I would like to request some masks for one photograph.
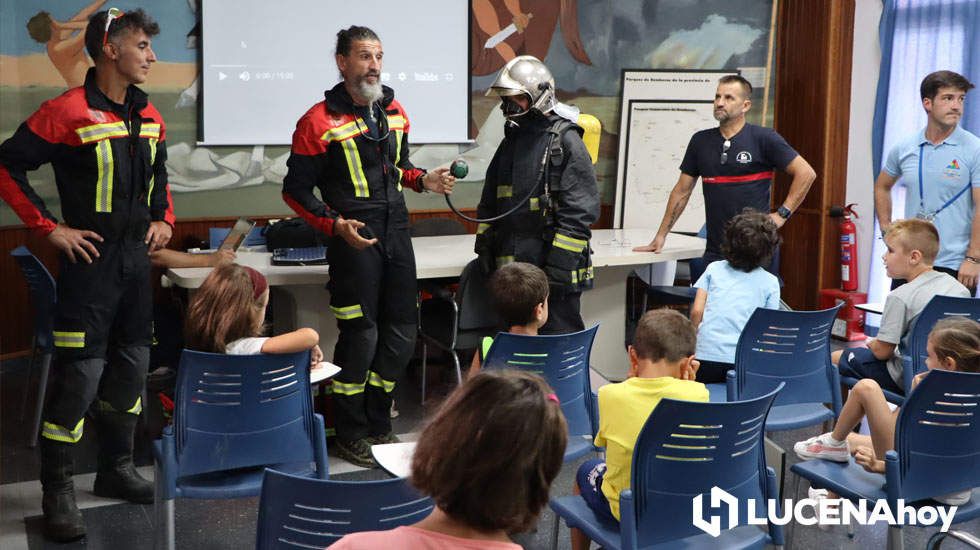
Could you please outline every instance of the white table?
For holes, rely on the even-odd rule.
[[[649,242],[655,231],[650,229],[606,230],[594,230],[591,242],[595,279],[595,288],[582,294],[581,305],[583,319],[588,327],[600,323],[592,354],[593,367],[608,379],[617,381],[626,378],[628,363],[624,352],[626,279],[635,267],[652,263],[693,258],[703,255],[705,241],[700,238],[677,234],[670,234],[661,253],[636,253],[632,248]],[[329,309],[329,296],[324,286],[329,277],[327,266],[271,266],[271,253],[239,252],[237,262],[254,268],[266,275],[270,285],[277,292],[273,312],[277,330],[289,330],[298,326],[307,326],[319,330],[321,337],[321,347],[328,355],[336,341],[336,323]],[[475,235],[413,237],[418,279],[459,276],[467,263],[476,257],[473,251]],[[198,288],[212,268],[182,268],[168,270],[165,276],[178,286],[190,289]]]

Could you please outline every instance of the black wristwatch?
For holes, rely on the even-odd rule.
[[[777,214],[785,220],[788,220],[793,213],[785,206],[781,205],[776,211]]]

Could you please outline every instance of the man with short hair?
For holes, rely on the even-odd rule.
[[[812,167],[775,130],[747,123],[744,116],[751,108],[752,85],[739,75],[726,75],[719,79],[714,102],[714,118],[720,122],[719,127],[699,131],[692,136],[680,167],[681,173],[669,196],[668,203],[660,226],[653,240],[647,245],[633,248],[637,251],[660,252],[668,234],[687,204],[698,178],[702,180],[707,230],[707,244],[700,271],[692,268],[692,283],[708,263],[723,259],[721,252],[725,223],[748,207],[765,213],[770,210],[772,177],[777,169],[791,175],[792,181],[787,197],[781,206],[769,215],[780,228],[803,201],[816,175]],[[778,253],[767,270],[778,276]]]
[[[297,123],[283,189],[284,201],[311,225],[329,236],[328,248],[330,304],[340,332],[333,361],[343,369],[333,380],[337,441],[334,447],[342,458],[360,466],[375,467],[370,448],[372,444],[395,442],[390,420],[391,394],[414,349],[417,317],[415,261],[409,231],[409,216],[402,191],[403,185],[419,192],[451,193],[455,180],[444,167],[426,173],[409,162],[409,119],[391,88],[380,84],[383,52],[379,37],[368,27],[352,26],[337,33],[335,61],[344,80],[325,92],[325,100],[311,107]]]
[[[891,189],[900,180],[906,185],[904,219],[916,217],[930,221],[936,226],[940,236],[940,250],[932,269],[950,274],[972,291],[976,290],[980,268],[980,139],[958,125],[963,113],[966,93],[975,86],[962,75],[946,70],[931,73],[924,78],[920,86],[921,101],[927,116],[927,124],[923,130],[900,141],[889,153],[875,184],[876,217],[884,235],[892,223],[892,206]],[[893,280],[893,288],[901,284],[902,280]]]
[[[70,541],[85,536],[84,522],[76,504],[72,478],[74,445],[82,438],[85,413],[97,396],[96,417],[100,446],[94,494],[144,504],[153,503],[153,485],[138,474],[132,462],[133,441],[149,360],[152,331],[150,253],[164,247],[170,239],[174,220],[167,181],[165,131],[162,117],[136,85],[144,82],[155,58],[150,39],[160,31],[158,25],[141,10],[124,13],[115,9],[98,13],[90,19],[85,34],[86,47],[95,64],[82,85],[44,103],[0,148],[0,195],[27,226],[43,236],[62,253],[53,334],[56,357],[55,374],[44,411],[40,443],[43,526],[45,537],[55,541]],[[53,165],[64,221],[60,224],[29,184],[25,173],[47,163]]]

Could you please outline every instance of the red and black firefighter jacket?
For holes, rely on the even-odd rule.
[[[308,110],[298,122],[293,138],[287,174],[284,179],[283,196],[286,203],[314,227],[332,237],[334,221],[340,216],[365,222],[377,238],[385,239],[387,231],[407,229],[409,224],[408,211],[401,191],[404,186],[421,192],[424,171],[413,166],[409,160],[408,134],[410,127],[408,117],[391,88],[384,87],[380,104],[385,116],[377,122],[379,137],[370,137],[368,123],[361,115],[367,109],[357,109],[342,82],[325,92],[325,99]],[[314,188],[319,189],[321,199],[314,194]]]
[[[50,162],[53,168],[64,222],[72,228],[95,231],[108,242],[143,239],[151,221],[165,221],[173,226],[174,218],[166,171],[165,125],[159,112],[149,101],[146,93],[133,85],[128,88],[125,107],[112,103],[96,86],[94,69],[90,69],[83,86],[70,89],[57,98],[47,101],[19,127],[13,136],[0,145],[0,198],[7,202],[27,227],[45,236],[55,229],[58,221],[28,182],[26,173]]]

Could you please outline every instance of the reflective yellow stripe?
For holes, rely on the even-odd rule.
[[[576,270],[573,270],[570,272],[571,276],[571,283],[576,285],[579,281],[578,280],[578,274]]]
[[[395,130],[396,152],[395,165],[399,164],[400,160],[400,153],[402,146],[402,141],[404,132],[401,130]],[[395,129],[392,127],[393,131]]]
[[[514,256],[500,256],[496,258],[496,264],[498,268],[510,263],[514,262]]]
[[[53,331],[54,344],[56,347],[71,348],[85,348],[85,332],[75,332]]]
[[[152,195],[155,182],[155,175],[153,172],[153,167],[155,160],[158,139],[149,139],[148,141],[151,155],[150,156],[151,175],[147,197],[147,205],[151,207],[152,201]],[[158,126],[157,135],[159,135],[159,124]]]
[[[334,380],[333,383],[333,393],[336,394],[351,396],[364,392],[366,384],[364,383],[345,383]]]
[[[354,306],[339,307],[330,306],[336,318],[340,320],[349,320],[364,316],[360,305],[352,305]]]
[[[76,129],[78,135],[82,144],[90,143],[116,137],[124,137],[128,136],[128,130],[124,122],[120,121],[116,122],[98,124]],[[159,135],[159,124],[157,130]]]
[[[143,123],[140,130],[140,137],[142,138],[159,139],[160,135],[161,125],[156,123]]]
[[[589,266],[578,270],[580,282],[584,282],[594,278],[594,271],[593,266]]]
[[[498,199],[512,197],[513,191],[512,186],[508,185],[498,185],[496,192]]]
[[[352,139],[348,139],[340,142],[345,154],[350,175],[355,191],[355,197],[362,198],[366,198],[370,195],[367,181],[363,169],[356,142]]]
[[[58,441],[70,443],[76,443],[82,438],[83,432],[84,416],[77,424],[74,429],[70,430],[64,427],[48,422],[43,422],[41,436],[48,439]]]
[[[400,115],[388,115],[387,117],[390,130],[398,130],[399,132],[403,132],[406,124],[406,119]]]
[[[321,136],[321,140],[330,142],[331,141],[340,141],[359,135],[362,131],[362,130],[358,123],[364,120],[359,118],[343,125],[333,128],[329,130]]]
[[[96,151],[98,170],[98,178],[96,186],[96,199],[95,212],[106,213],[112,212],[113,168],[113,157],[110,139],[106,139],[97,143],[96,147]]]
[[[529,199],[529,210],[532,211],[538,211],[540,208],[540,202],[539,198],[535,197],[533,197]]]
[[[478,226],[477,230],[477,234],[481,234],[483,233],[490,228],[490,224],[488,223],[479,223]]]
[[[369,370],[368,383],[369,384],[376,387],[381,388],[387,393],[392,392],[395,386],[395,382],[386,380],[376,373]]]
[[[400,167],[399,169],[396,165],[396,169],[398,173],[398,178],[396,186],[398,191],[402,191],[403,187],[401,181],[402,183],[403,175],[403,171]]]
[[[556,233],[553,240],[552,245],[575,253],[578,253],[583,251],[588,242],[587,240],[577,239],[558,233]]]

